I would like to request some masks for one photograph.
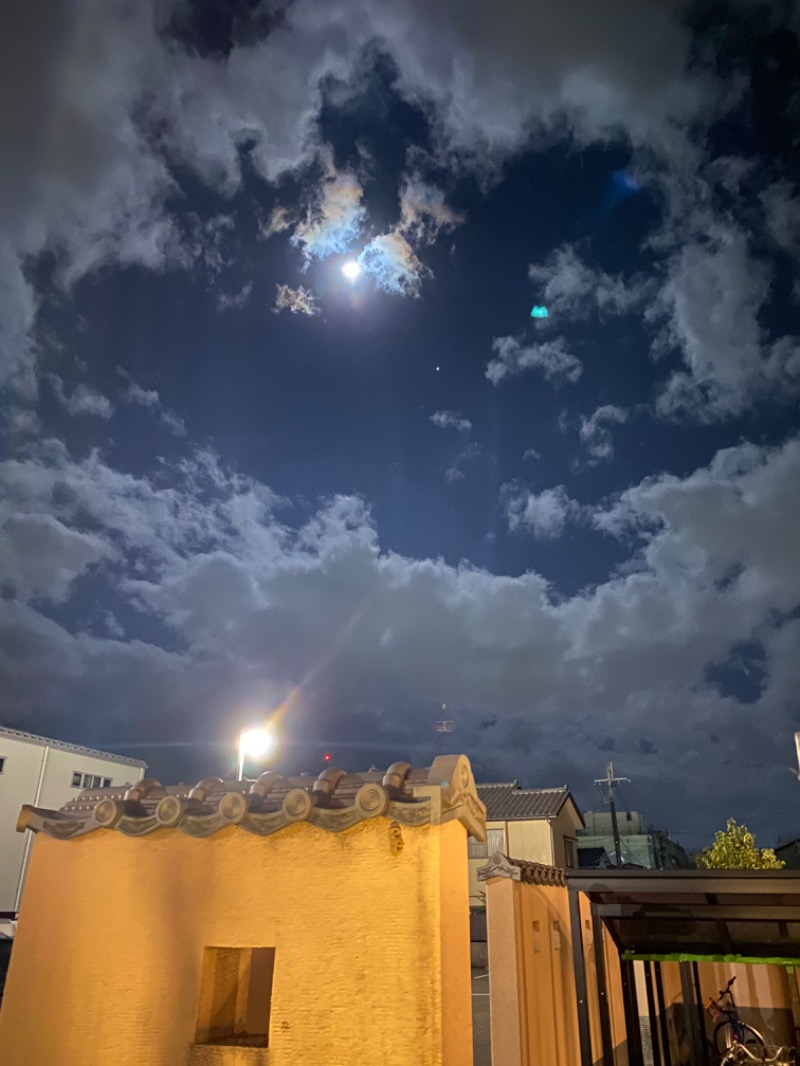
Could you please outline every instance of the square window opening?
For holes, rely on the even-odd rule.
[[[82,784],[83,776],[81,772],[72,772],[72,788],[81,788]]]
[[[102,779],[102,788],[110,788],[112,785],[112,779],[107,777]]]
[[[87,789],[92,787],[92,774],[83,774],[83,788]]]
[[[245,948],[209,947],[204,950],[195,1041],[199,1044],[248,1047],[268,1047],[275,952],[274,948]]]
[[[6,761],[6,757],[2,756],[0,756],[0,773],[1,775],[4,771]]]

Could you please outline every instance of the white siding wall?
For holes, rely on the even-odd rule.
[[[125,764],[82,752],[47,746],[45,742],[18,738],[0,733],[0,758],[4,758],[3,771],[0,775],[0,912],[17,910],[17,895],[24,876],[32,840],[31,833],[20,834],[15,831],[20,808],[26,803],[50,809],[58,809],[81,792],[83,787],[72,787],[73,773],[110,780],[113,786],[132,784],[142,778],[142,767]]]

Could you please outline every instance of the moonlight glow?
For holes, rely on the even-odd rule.
[[[361,273],[361,267],[359,263],[353,259],[343,264],[342,268],[342,272],[348,280],[355,281]]]

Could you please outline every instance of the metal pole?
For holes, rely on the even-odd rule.
[[[593,1066],[593,1062],[588,1005],[586,974],[581,925],[580,897],[577,889],[569,888],[569,904],[574,973],[576,990],[581,1066]]]
[[[653,1061],[653,1066],[661,1066],[661,1054],[656,1006],[653,986],[652,967],[651,962],[647,961],[644,965],[645,984],[650,1025],[650,1033]]]
[[[662,1047],[664,1055],[664,1066],[671,1066],[671,1052],[668,1019],[663,987],[663,980],[660,962],[655,962],[653,966],[655,981],[656,999],[657,1003]]]
[[[703,1063],[708,1066],[708,1047],[705,1035],[705,1016],[700,985],[698,964],[695,960],[692,964],[693,981],[695,990],[696,1008],[698,1023],[698,1031],[700,1038],[700,1045]]]
[[[14,905],[14,910],[18,914],[27,871],[27,867],[33,842],[34,833],[29,829],[27,831]],[[41,797],[44,779],[50,751],[50,746],[45,746],[40,766],[33,806],[38,807]]]
[[[635,981],[632,961],[622,959],[620,965],[628,1047],[628,1061],[631,1066],[643,1066],[643,1058],[639,1020],[639,1012]]]
[[[616,805],[612,792],[610,803],[610,809],[612,824],[612,830],[614,842],[614,846],[617,866],[622,866],[622,853],[620,836],[619,832]]]
[[[693,977],[690,963],[681,961],[679,965],[685,1023],[689,1045],[691,1066],[703,1066],[704,1057],[702,1047],[701,1033],[699,1033],[698,1018],[695,1000]]]

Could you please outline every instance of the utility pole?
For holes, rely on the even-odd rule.
[[[622,854],[621,843],[618,825],[615,792],[617,786],[622,783],[630,783],[630,779],[614,776],[613,763],[609,762],[606,769],[606,777],[594,780],[595,785],[599,787],[610,807],[616,862],[617,867],[622,866]]]

